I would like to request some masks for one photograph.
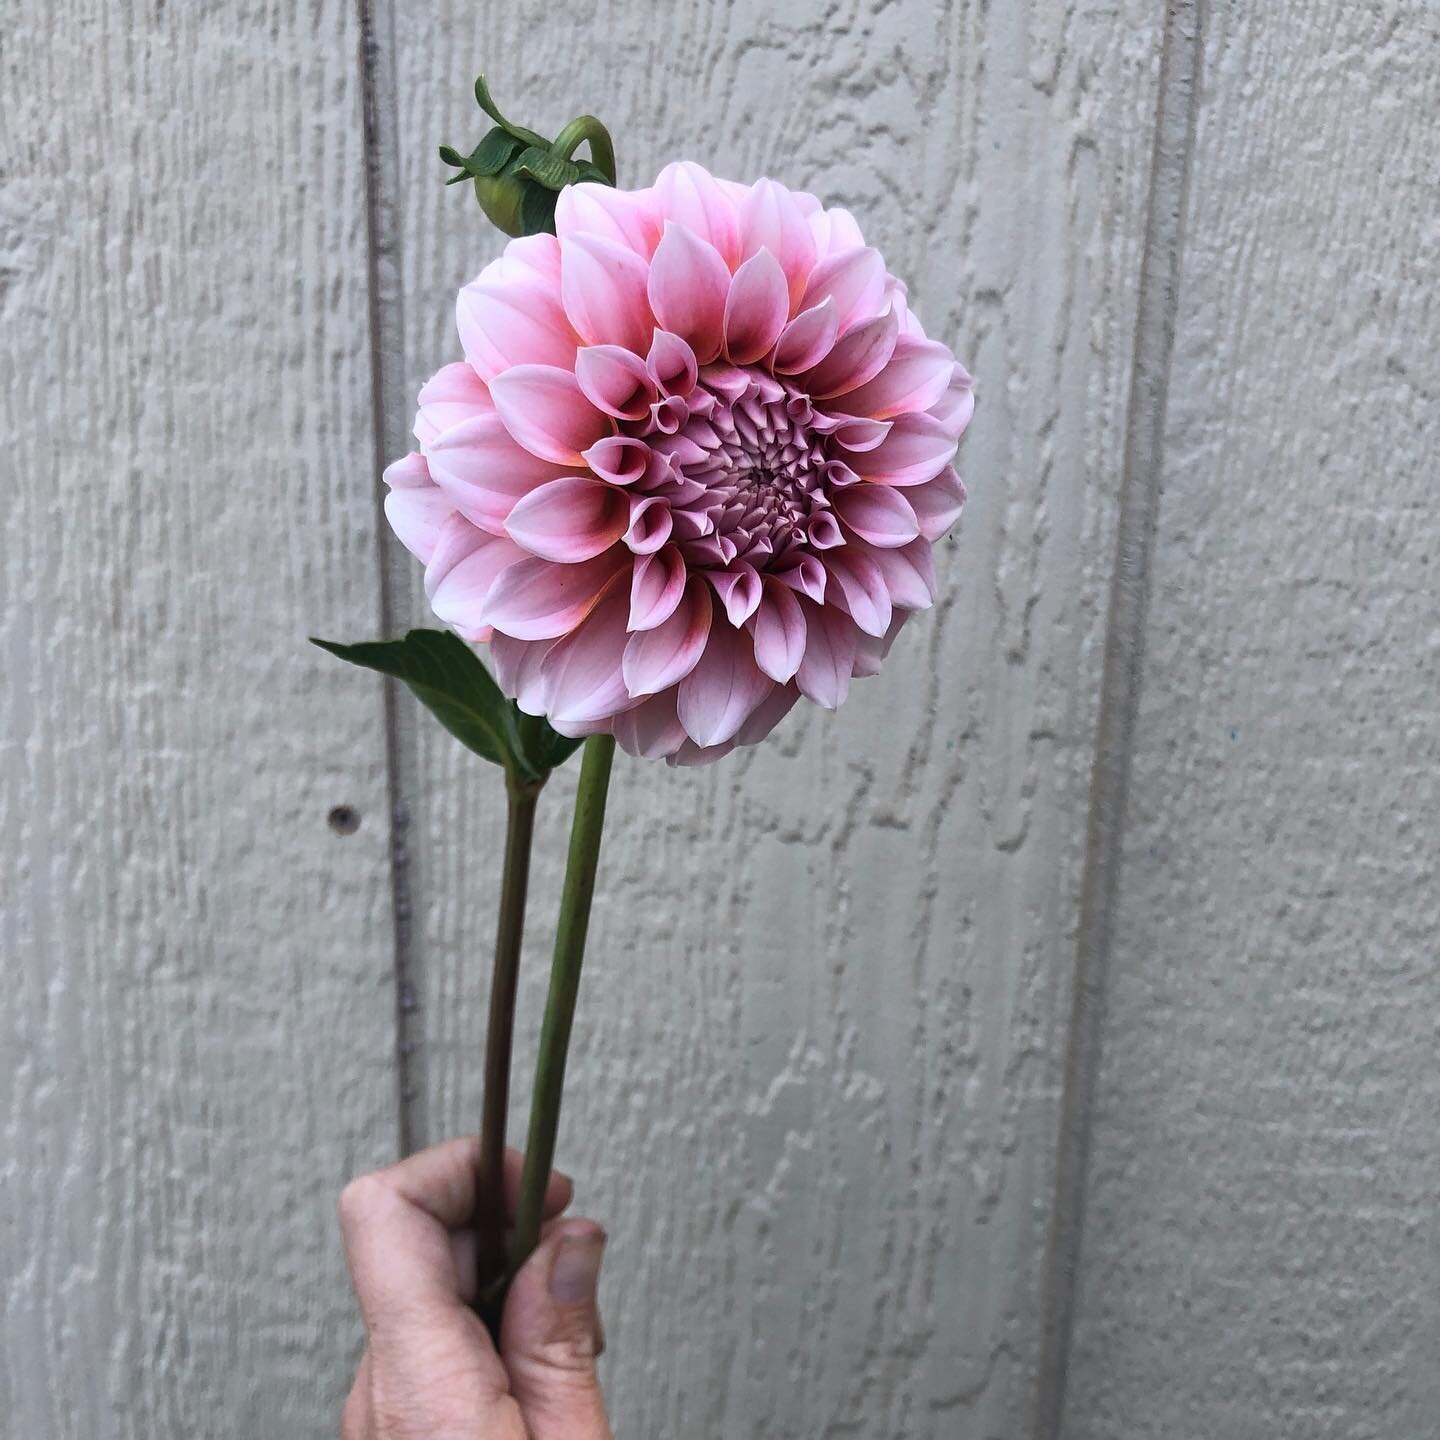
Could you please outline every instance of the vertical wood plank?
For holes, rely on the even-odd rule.
[[[7,974],[0,1041],[0,1430],[40,1440],[332,1435],[357,1342],[332,1215],[342,1179],[393,1151],[389,917],[381,717],[374,688],[306,646],[306,633],[371,634],[376,622],[361,146],[353,16],[348,3],[133,5],[20,3],[6,12],[4,169],[0,195],[0,407],[6,439],[0,561],[0,939]],[[332,807],[350,806],[360,828],[343,836],[326,824]]]
[[[1210,6],[1166,444],[1166,473],[1098,1100],[1066,1436],[1252,1440],[1279,1435],[1409,1438],[1434,1433],[1440,1393],[1434,1357],[1440,1344],[1440,1161],[1432,1118],[1440,1108],[1435,817],[1440,798],[1435,501],[1440,430],[1436,95],[1440,93],[1440,15],[1426,6],[1294,3]]]
[[[580,1178],[580,1206],[611,1226],[608,1387],[619,1433],[754,1434],[1010,1435],[1032,1425],[1043,1254],[1098,683],[1155,94],[1157,19],[1152,5],[736,4],[691,0],[673,6],[399,5],[396,10],[401,296],[410,391],[457,351],[452,296],[499,247],[462,191],[443,189],[433,145],[479,138],[468,87],[483,68],[502,106],[545,129],[592,108],[616,130],[625,182],[645,183],[667,159],[687,154],[742,178],[768,171],[851,207],[903,276],[932,332],[951,336],[977,372],[982,409],[961,458],[974,495],[959,537],[942,555],[943,602],[837,717],[798,713],[766,748],[697,774],[623,761],[618,772],[560,1157]],[[501,800],[495,779],[429,726],[419,733],[418,855],[422,1090],[416,1138],[474,1128]],[[537,1020],[572,776],[545,797],[518,1060],[522,1094]]]

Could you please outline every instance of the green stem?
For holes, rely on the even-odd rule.
[[[593,736],[585,744],[574,814],[549,989],[540,1042],[522,1181],[510,1251],[511,1274],[522,1265],[538,1244],[544,1194],[554,1158],[568,1045],[575,1011],[590,909],[594,892],[608,786],[615,745],[613,736]]]
[[[504,1238],[507,1218],[504,1189],[504,1160],[514,1019],[535,813],[542,782],[521,782],[507,774],[508,821],[493,967],[485,1061],[475,1222],[478,1242],[477,1269],[481,1291],[505,1271],[506,1258]]]
[[[616,182],[616,169],[612,139],[606,127],[594,116],[579,116],[567,124],[550,147],[552,153],[569,160],[581,143],[588,142],[592,161],[608,178],[612,187]]]

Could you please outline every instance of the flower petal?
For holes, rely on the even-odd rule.
[[[558,244],[553,236],[539,235],[512,240],[499,260],[486,268],[477,279],[462,289],[456,302],[456,323],[466,359],[485,382],[510,366],[523,364],[573,365],[576,339],[561,302],[558,284]]]
[[[739,229],[735,205],[717,181],[701,165],[687,161],[668,164],[660,173],[653,188],[654,201],[660,213],[668,220],[677,222],[716,250],[730,270],[739,260]]]
[[[815,238],[799,201],[793,192],[767,178],[762,178],[751,186],[739,207],[740,254],[746,261],[764,247],[775,257],[786,277],[788,305],[798,307],[816,258]]]
[[[842,336],[852,325],[872,319],[879,311],[885,299],[887,273],[881,256],[872,248],[861,246],[829,255],[819,261],[810,275],[801,303],[807,309],[827,298],[834,300],[839,316],[839,329]]]
[[[761,577],[751,564],[738,560],[726,571],[709,571],[705,574],[725,607],[730,624],[735,627],[741,626],[755,611],[760,602],[762,591]]]
[[[423,446],[444,430],[482,413],[494,411],[487,388],[469,363],[458,362],[442,367],[420,391],[414,429],[415,437]]]
[[[689,395],[695,387],[698,371],[698,364],[693,349],[680,337],[662,329],[656,329],[646,361],[647,372],[663,395],[683,397]]]
[[[583,452],[611,430],[613,424],[585,398],[572,371],[541,364],[518,365],[496,376],[489,384],[496,410],[513,439],[531,454],[561,465],[583,465]]]
[[[575,564],[558,564],[532,556],[509,567],[497,580],[485,602],[483,621],[498,631],[520,640],[553,639],[570,632],[582,621],[622,564],[609,553]]]
[[[649,759],[658,759],[673,755],[688,739],[676,713],[676,696],[672,689],[646,700],[614,718],[612,729],[618,743],[627,753]]]
[[[595,476],[567,476],[548,482],[529,492],[516,503],[504,524],[509,536],[524,550],[543,558],[569,564],[596,557],[622,537],[629,523],[629,508],[624,493]]]
[[[578,336],[588,345],[614,344],[640,354],[648,348],[654,326],[647,295],[647,263],[626,245],[596,235],[578,234],[561,241],[561,290],[564,308]]]
[[[594,181],[565,186],[557,198],[555,217],[556,234],[561,241],[580,234],[590,234],[625,244],[645,259],[649,258],[659,240],[661,224],[651,190],[623,191]]]
[[[785,273],[769,250],[762,248],[742,263],[731,279],[724,311],[725,353],[734,364],[748,364],[760,359],[775,345],[789,318],[788,284]]]
[[[955,523],[961,513],[966,497],[965,488],[953,468],[946,468],[934,479],[909,489],[906,497],[916,513],[921,529],[921,534],[926,541],[934,543]]]
[[[657,496],[632,496],[628,503],[628,520],[624,538],[628,548],[637,555],[658,551],[670,538],[674,526],[669,502]]]
[[[942,471],[954,457],[958,443],[952,431],[932,415],[922,413],[897,416],[886,439],[875,450],[856,456],[853,466],[868,480],[891,486],[915,486],[932,479]]]
[[[515,502],[534,488],[564,474],[562,468],[538,458],[515,441],[498,413],[492,412],[473,417],[441,433],[426,447],[431,476],[457,509],[479,526],[499,534]]]
[[[393,530],[404,546],[423,563],[428,563],[438,542],[441,527],[454,511],[454,504],[433,481],[423,455],[413,452],[386,468],[383,478],[390,490],[385,499],[385,514]]]
[[[805,375],[804,384],[813,399],[823,399],[844,394],[863,384],[883,368],[892,354],[898,337],[898,317],[892,310],[856,326],[843,334],[823,360]]]
[[[508,540],[472,528],[470,542],[465,552],[452,554],[443,569],[434,563],[426,570],[426,587],[432,610],[438,618],[454,626],[474,631],[489,623],[483,616],[485,602],[498,577],[511,566],[526,558],[525,552]]]
[[[806,623],[800,603],[790,588],[772,576],[765,576],[762,600],[755,613],[753,630],[755,659],[759,669],[782,685],[792,679],[798,670],[805,651]]]
[[[620,346],[607,344],[582,348],[576,354],[575,373],[580,389],[596,408],[615,418],[636,421],[645,419],[658,393],[643,362],[636,354]]]
[[[632,632],[653,629],[673,613],[684,592],[687,579],[687,568],[678,548],[668,543],[655,553],[639,556],[634,563],[631,587],[631,601],[628,626]]]
[[[731,281],[730,271],[718,250],[682,225],[668,222],[651,262],[648,281],[649,303],[659,326],[689,342],[700,365],[712,360],[720,353],[724,330],[725,305]]]
[[[892,601],[882,573],[875,562],[852,546],[830,555],[826,560],[831,582],[827,592],[833,606],[847,612],[858,628],[868,634],[883,635],[892,618]]]
[[[542,668],[545,657],[556,642],[552,640],[528,641],[516,639],[497,632],[490,640],[489,651],[496,681],[502,692],[514,700],[520,709],[529,715],[543,715],[545,711],[545,689]]]
[[[542,667],[547,719],[561,733],[574,735],[579,727],[589,727],[630,707],[632,701],[622,680],[621,661],[627,642],[625,623],[628,607],[628,591],[618,574],[584,621],[547,652]]]
[[[894,549],[906,545],[919,536],[919,525],[914,512],[899,490],[882,485],[858,484],[834,491],[831,497],[832,505],[841,522],[853,532],[877,547]]]
[[[651,462],[652,454],[650,447],[642,440],[621,436],[606,436],[585,450],[582,458],[593,472],[615,485],[626,486],[634,484],[644,476]]]
[[[732,739],[772,689],[774,683],[756,667],[749,636],[723,625],[713,627],[699,661],[680,684],[677,699],[677,712],[685,730],[697,746],[705,747],[723,744]]]
[[[820,606],[801,600],[807,627],[805,651],[796,678],[796,683],[803,694],[824,708],[836,709],[847,697],[856,651],[856,629],[850,618],[832,606]]]
[[[950,350],[942,344],[901,334],[885,367],[871,379],[846,395],[841,409],[883,420],[904,413],[927,411],[943,397],[950,384],[954,361]]]
[[[695,668],[705,650],[712,631],[711,620],[712,606],[707,588],[696,576],[686,582],[680,601],[669,616],[656,626],[631,634],[625,646],[622,665],[624,684],[630,695],[638,697],[657,693],[680,682]]]
[[[828,297],[818,304],[802,311],[789,322],[778,339],[772,364],[776,373],[793,374],[811,369],[827,356],[834,346],[838,334],[839,312],[833,300]]]
[[[741,745],[752,745],[764,739],[789,712],[798,700],[800,693],[795,684],[775,685],[766,697],[750,715],[736,735],[736,742]]]
[[[930,413],[958,438],[967,428],[975,408],[975,397],[972,379],[964,367],[957,363],[953,367],[952,379],[946,393],[930,409]]]

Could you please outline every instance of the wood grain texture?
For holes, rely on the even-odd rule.
[[[974,495],[960,534],[942,553],[943,601],[837,716],[798,712],[765,748],[701,773],[619,762],[559,1158],[579,1177],[579,1206],[609,1225],[607,1387],[620,1434],[1010,1436],[1030,1428],[1066,994],[1070,975],[1155,93],[1158,21],[1151,5],[771,4],[690,0],[667,8],[603,2],[573,19],[559,6],[400,5],[393,17],[396,233],[380,241],[399,266],[405,388],[390,424],[402,435],[415,389],[457,351],[452,296],[499,246],[462,190],[443,190],[433,145],[479,138],[468,85],[484,68],[502,108],[551,131],[576,111],[597,109],[617,133],[624,183],[645,183],[667,159],[687,154],[740,177],[770,172],[850,206],[902,276],[932,332],[951,337],[977,373],[982,408],[961,458]],[[415,902],[415,1139],[474,1128],[502,798],[495,778],[431,726],[420,727],[410,863]],[[573,775],[544,796],[516,1088],[527,1088]]]
[[[1165,481],[1098,1104],[1066,1435],[1078,1440],[1324,1438],[1407,1440],[1435,1434],[1440,1412],[1440,1157],[1433,1119],[1440,1107],[1435,816],[1440,804],[1440,615],[1435,588],[1440,240],[1434,99],[1440,92],[1440,16],[1433,6],[1294,3],[1210,6],[1168,424]]]
[[[0,1031],[0,1433],[28,1440],[331,1436],[357,1342],[334,1226],[334,1197],[347,1175],[389,1157],[395,1141],[383,741],[377,691],[305,645],[306,632],[364,634],[376,625],[361,140],[353,20],[348,3],[132,5],[24,3],[6,6],[0,234],[0,400],[5,501],[0,533],[0,936],[6,979]],[[360,830],[342,839],[326,823],[336,804],[359,812]]]

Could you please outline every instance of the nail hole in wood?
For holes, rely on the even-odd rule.
[[[354,834],[360,827],[361,817],[358,811],[350,805],[338,805],[331,809],[327,817],[330,828],[338,835],[347,836]]]

